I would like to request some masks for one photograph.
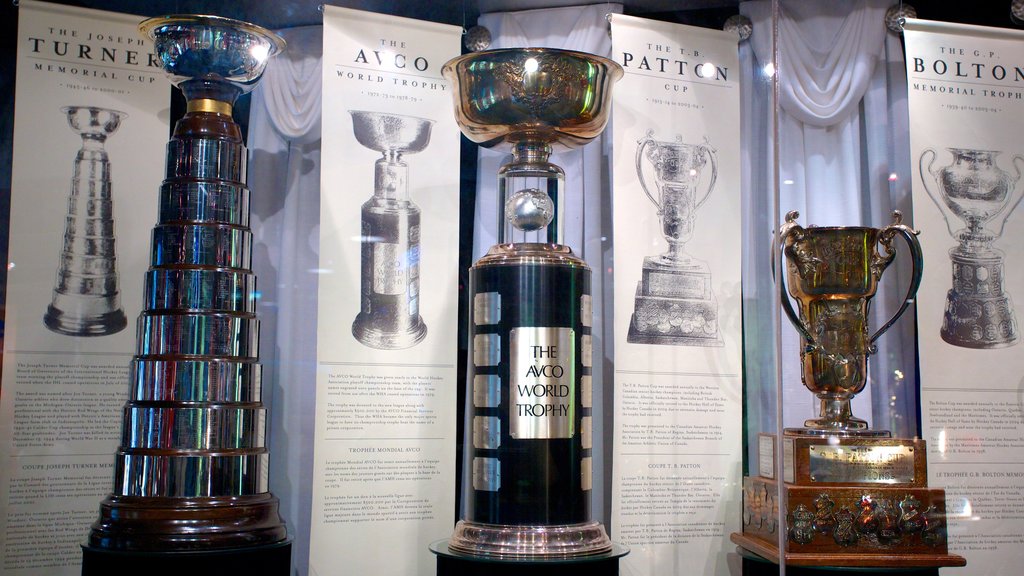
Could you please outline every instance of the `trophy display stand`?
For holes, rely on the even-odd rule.
[[[805,421],[803,428],[787,428],[782,439],[782,479],[775,474],[779,467],[776,436],[764,434],[759,437],[758,475],[744,477],[742,532],[731,534],[732,542],[768,560],[799,566],[866,567],[916,567],[965,566],[965,558],[948,553],[944,490],[927,487],[926,445],[921,439],[893,439],[887,431],[869,429],[867,422],[852,415],[850,402],[867,384],[867,357],[874,349],[874,342],[901,316],[916,293],[921,281],[922,259],[916,232],[902,224],[902,214],[893,212],[893,223],[883,228],[853,227],[800,227],[797,212],[790,212],[779,232],[777,246],[782,248],[787,264],[785,272],[777,275],[784,310],[802,337],[801,362],[803,383],[820,401],[820,416]],[[913,269],[912,278],[902,305],[894,315],[869,337],[867,310],[881,277],[896,255],[894,241],[898,235],[906,240]],[[779,549],[780,530],[784,530],[784,549]],[[794,310],[788,295],[796,301],[799,312]]]
[[[652,139],[653,131],[649,131],[647,137],[638,144],[635,167],[641,188],[657,209],[662,233],[669,247],[663,255],[644,257],[642,275],[637,287],[627,338],[628,343],[688,346],[724,346],[719,330],[718,309],[708,265],[686,253],[684,244],[692,238],[696,220],[696,212],[713,191],[717,178],[717,155],[713,148],[705,144],[695,145],[683,143],[680,136],[673,142],[663,142]],[[653,195],[645,176],[645,158],[654,168],[656,189]],[[710,160],[711,174],[703,194],[697,192],[704,168]]]
[[[456,119],[466,137],[485,146],[509,145],[513,159],[498,172],[499,206],[498,243],[470,268],[469,364],[467,374],[461,518],[445,547],[451,554],[439,554],[439,565],[457,562],[456,554],[471,558],[468,565],[489,567],[473,557],[527,560],[583,557],[608,553],[614,548],[603,526],[592,518],[591,507],[593,464],[594,394],[600,394],[600,383],[593,380],[591,270],[564,243],[564,171],[547,160],[553,150],[579,147],[600,135],[608,120],[611,85],[622,76],[621,67],[607,59],[582,53],[550,49],[511,49],[472,53],[447,62],[441,72],[452,82]]]
[[[377,112],[351,111],[355,137],[360,144],[383,155],[375,163],[374,194],[361,208],[361,307],[352,327],[353,336],[365,346],[381,349],[402,349],[414,346],[426,336],[427,328],[420,314],[420,237],[421,209],[409,198],[408,181],[408,167],[402,159],[402,155],[421,152],[429,145],[432,120]]]
[[[52,299],[44,316],[44,325],[53,332],[77,337],[102,336],[117,333],[126,327],[127,319],[121,305],[116,262],[111,175],[110,163],[104,145],[107,138],[117,130],[126,115],[121,112],[96,107],[70,106],[63,109],[70,127],[82,138],[82,146],[75,158],[60,261]]]
[[[269,490],[269,454],[265,444],[267,412],[262,402],[255,276],[251,268],[252,233],[249,227],[249,190],[245,184],[245,145],[231,113],[236,97],[252,89],[270,57],[284,48],[283,39],[251,24],[209,16],[170,16],[144,21],[139,28],[152,42],[162,67],[186,96],[187,112],[177,123],[167,149],[166,175],[160,189],[158,222],[152,233],[151,265],[145,277],[144,308],[137,322],[136,353],[132,361],[129,399],[124,408],[121,442],[115,457],[113,491],[102,503],[84,549],[83,574],[127,573],[131,566],[179,567],[191,573],[216,573],[210,565],[255,566],[259,574],[288,574],[290,562],[290,546],[277,499]]]
[[[449,546],[449,540],[441,540],[430,544],[430,551],[436,555],[436,576],[520,576],[525,573],[534,576],[564,576],[568,574],[585,574],[589,576],[619,576],[619,559],[628,554],[628,549],[615,543],[610,550],[598,554],[578,556],[545,558],[506,558],[476,555],[454,552]]]

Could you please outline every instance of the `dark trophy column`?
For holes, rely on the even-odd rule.
[[[114,490],[102,503],[85,548],[83,574],[156,566],[181,569],[258,569],[259,573],[288,574],[291,547],[276,499],[268,489],[268,452],[265,444],[266,410],[262,403],[258,347],[259,325],[255,312],[255,276],[251,269],[252,232],[249,227],[249,191],[245,184],[245,149],[238,126],[231,118],[232,103],[254,85],[269,57],[283,49],[283,40],[250,24],[212,17],[174,16],[145,21],[139,28],[153,40],[161,62],[188,99],[187,113],[177,124],[167,148],[166,178],[161,186],[158,221],[152,232],[151,266],[145,277],[144,310],[138,319],[136,353],[132,363],[130,398],[124,409],[121,443],[116,455]]]

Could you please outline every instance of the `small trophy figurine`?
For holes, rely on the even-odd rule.
[[[408,169],[402,155],[421,152],[429,146],[432,121],[408,116],[366,111],[350,111],[355,137],[360,144],[383,155],[375,163],[374,195],[362,205],[361,292],[361,309],[352,326],[352,333],[357,340],[366,346],[382,349],[400,349],[412,347],[425,337],[427,329],[420,315],[420,234],[421,210],[410,200]]]
[[[252,233],[249,227],[249,190],[245,184],[245,145],[230,112],[237,97],[253,89],[269,58],[284,49],[284,41],[273,33],[251,24],[217,17],[184,15],[147,19],[139,30],[152,41],[162,67],[187,98],[187,113],[178,121],[167,149],[166,177],[161,184],[158,221],[152,236],[151,266],[146,275],[144,311],[139,316],[136,353],[132,362],[129,400],[125,406],[122,437],[115,458],[114,491],[100,504],[100,518],[94,523],[85,550],[83,570],[99,569],[112,559],[164,562],[164,570],[206,566],[227,556],[236,569],[258,565],[261,573],[288,573],[290,548],[276,497],[270,493],[268,483],[269,456],[265,442],[266,410],[262,402],[255,295],[256,279],[251,268]]]
[[[69,197],[62,252],[52,301],[44,316],[44,323],[51,331],[72,336],[102,336],[116,333],[126,328],[127,318],[121,306],[117,275],[110,162],[104,144],[108,136],[116,132],[126,115],[122,112],[90,106],[69,106],[62,109],[72,130],[81,135],[82,145],[76,156]]]
[[[952,163],[938,170],[932,168],[938,156],[934,150],[926,149],[920,157],[919,170],[926,191],[943,215],[951,236],[959,241],[959,245],[949,251],[952,267],[952,287],[947,294],[945,310],[940,334],[943,340],[953,345],[969,348],[990,349],[1012,346],[1018,342],[1020,335],[1012,302],[1004,290],[1004,253],[992,245],[1002,234],[1006,221],[1024,195],[1024,187],[1018,186],[1022,172],[1016,161],[1024,159],[1020,154],[1013,157],[1016,176],[999,169],[996,161],[1000,152],[957,148],[947,148],[953,157]],[[956,221],[965,221],[966,227],[953,231]]]
[[[477,52],[450,60],[441,71],[452,82],[457,123],[468,138],[486,147],[506,145],[512,149],[512,160],[499,169],[499,242],[470,269],[470,363],[467,379],[462,516],[448,545],[450,550],[477,555],[512,557],[572,556],[602,553],[613,549],[604,527],[591,516],[592,467],[593,398],[601,384],[592,380],[592,312],[590,268],[563,243],[564,171],[547,160],[553,149],[577,148],[597,137],[607,124],[612,84],[622,76],[622,68],[607,59],[577,52],[532,48]]]
[[[687,254],[684,247],[693,236],[696,213],[713,191],[717,178],[717,154],[708,144],[685,144],[679,136],[674,143],[653,140],[653,131],[649,131],[647,137],[638,144],[636,156],[636,171],[643,191],[658,210],[662,233],[668,243],[668,250],[663,255],[646,257],[643,263],[642,278],[637,288],[634,307],[627,337],[629,343],[659,344],[689,346],[722,346],[723,342],[719,333],[717,304],[712,289],[710,272],[706,263]],[[645,158],[655,169],[656,194],[652,194],[644,174]],[[703,194],[697,193],[703,170],[710,161],[711,173]]]

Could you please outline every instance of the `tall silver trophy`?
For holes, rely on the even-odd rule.
[[[122,440],[115,456],[114,491],[103,501],[88,540],[88,547],[118,551],[185,552],[252,548],[286,541],[286,530],[278,512],[278,500],[268,491],[268,454],[265,442],[266,410],[261,400],[261,369],[258,352],[259,323],[255,307],[256,278],[251,269],[252,233],[249,227],[249,190],[245,184],[246,151],[239,127],[230,117],[235,98],[253,89],[269,58],[285,48],[281,38],[257,26],[224,18],[186,15],[149,19],[140,25],[141,32],[151,40],[163,69],[187,98],[187,112],[177,123],[167,149],[166,176],[160,188],[158,223],[152,233],[151,265],[145,277],[144,310],[138,318],[136,354],[132,360],[130,397],[124,408]]]
[[[951,236],[960,242],[949,253],[952,266],[952,288],[948,291],[940,335],[944,341],[957,346],[980,349],[990,349],[1011,346],[1019,342],[1020,334],[1012,301],[1004,289],[1004,252],[992,246],[1003,232],[1007,219],[1020,202],[1024,189],[1019,183],[1022,172],[1017,160],[1024,162],[1024,157],[1016,155],[1011,159],[1017,175],[1013,176],[996,166],[1000,151],[947,148],[952,157],[952,163],[939,169],[933,168],[938,156],[935,150],[926,149],[919,159],[919,171],[927,193],[942,213]],[[967,225],[961,229],[960,220]]]
[[[602,133],[608,119],[612,84],[622,76],[622,68],[610,60],[588,54],[550,49],[510,49],[472,53],[449,61],[441,71],[452,83],[456,119],[466,137],[482,146],[511,148],[512,160],[499,169],[499,242],[470,269],[469,367],[467,376],[462,513],[448,548],[463,553],[512,557],[575,556],[607,552],[612,546],[603,526],[592,518],[590,505],[593,471],[593,396],[600,393],[600,382],[593,382],[591,277],[589,267],[564,244],[564,171],[547,160],[553,150],[581,147]]]
[[[718,309],[707,264],[685,252],[685,245],[693,236],[697,212],[713,191],[717,178],[717,153],[707,144],[687,144],[678,135],[674,141],[656,141],[651,130],[638,144],[636,155],[636,170],[642,190],[657,209],[662,234],[667,242],[667,251],[661,255],[645,257],[635,297],[634,308],[626,341],[633,343],[693,346],[723,346],[718,324]],[[647,164],[652,165],[656,186],[653,194],[645,175]],[[710,175],[702,178],[709,163]]]
[[[375,163],[374,195],[361,207],[361,307],[352,327],[353,337],[366,346],[383,349],[400,349],[414,346],[426,336],[427,328],[419,312],[420,298],[420,235],[421,209],[410,199],[408,166],[403,160],[403,155],[421,152],[429,145],[433,121],[409,116],[367,111],[350,111],[355,137],[360,144],[383,155]]]
[[[121,305],[116,262],[111,173],[109,158],[104,146],[108,137],[116,132],[126,115],[118,111],[89,106],[69,106],[62,109],[72,130],[81,137],[82,145],[75,158],[68,202],[62,248],[52,300],[44,315],[44,323],[51,331],[72,336],[101,336],[119,332],[126,327],[127,319]]]

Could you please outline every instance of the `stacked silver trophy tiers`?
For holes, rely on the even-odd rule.
[[[266,411],[261,398],[261,367],[258,354],[259,323],[255,304],[256,278],[251,268],[252,237],[243,139],[231,115],[234,99],[253,88],[269,57],[283,49],[284,41],[268,31],[247,23],[207,16],[171,16],[144,21],[139,28],[150,38],[166,72],[187,96],[187,113],[177,124],[167,148],[166,177],[160,188],[158,223],[152,233],[151,265],[145,276],[144,310],[138,318],[136,354],[132,362],[130,398],[124,409],[121,444],[116,454],[114,491],[101,503],[99,520],[93,525],[88,546],[129,551],[198,551],[249,547],[284,542],[287,533],[278,512],[278,501],[268,489],[268,453],[265,443]]]
[[[44,314],[44,325],[53,332],[73,336],[102,336],[119,332],[126,327],[127,319],[121,306],[117,275],[110,161],[104,146],[106,139],[117,130],[126,115],[122,112],[90,106],[69,106],[62,109],[72,130],[82,138],[82,145],[75,158],[68,203],[62,251],[51,303]]]

